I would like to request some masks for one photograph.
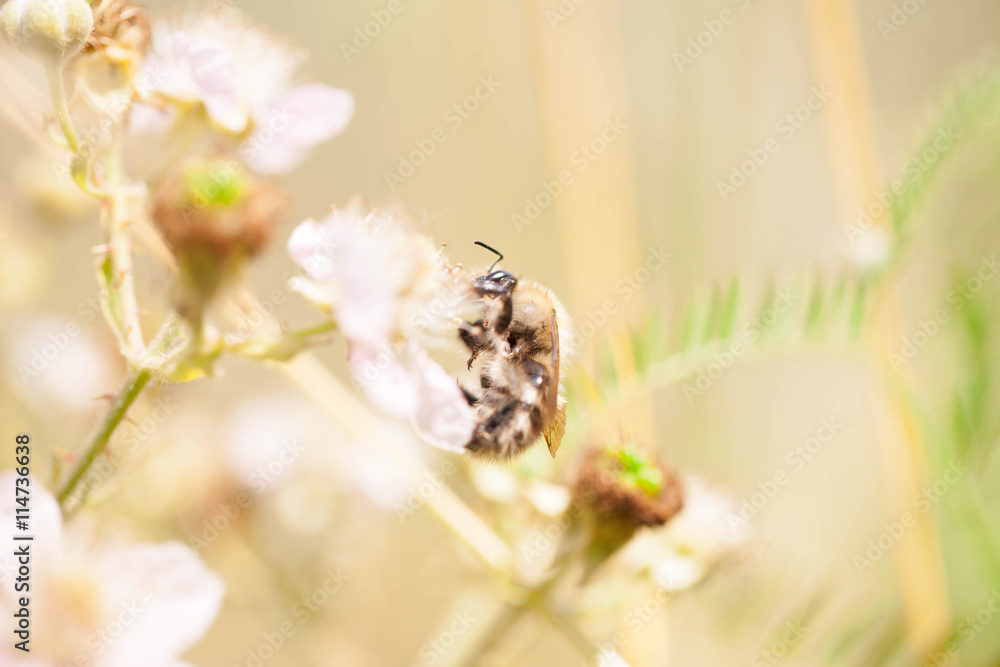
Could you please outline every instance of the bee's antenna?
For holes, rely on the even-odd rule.
[[[480,246],[492,252],[498,256],[498,259],[491,266],[487,273],[491,273],[496,265],[502,260],[504,256],[500,252],[488,245],[480,241],[476,241],[475,244]]]

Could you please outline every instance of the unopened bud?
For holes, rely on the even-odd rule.
[[[32,57],[47,62],[61,62],[76,55],[86,42],[93,28],[93,13],[87,0],[8,0],[0,9],[0,35],[14,47]]]

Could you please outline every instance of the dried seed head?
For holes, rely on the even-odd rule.
[[[83,49],[83,53],[104,52],[110,60],[117,62],[134,62],[142,57],[150,40],[150,26],[145,10],[125,0],[102,0],[93,8],[94,20],[94,28]]]
[[[252,178],[235,163],[197,162],[189,165],[165,183],[154,203],[153,219],[177,257],[180,269],[174,302],[181,315],[193,320],[199,319],[206,304],[228,278],[236,276],[245,261],[261,253],[270,243],[275,228],[287,215],[290,201],[279,188]]]
[[[153,218],[168,242],[179,255],[194,249],[203,250],[222,262],[235,256],[252,257],[262,252],[270,243],[274,229],[288,212],[288,200],[281,190],[270,184],[257,181],[233,164],[195,163],[187,166],[180,175],[167,182],[156,199]]]
[[[590,518],[591,534],[588,550],[588,567],[593,568],[626,543],[641,526],[653,527],[665,524],[681,510],[684,504],[682,487],[676,475],[662,464],[653,454],[632,443],[589,447],[584,453],[573,484],[574,505],[583,508]]]
[[[0,9],[0,35],[14,47],[32,57],[47,63],[60,63],[76,55],[86,42],[94,24],[93,14],[90,5],[84,0],[8,0]]]
[[[683,505],[683,497],[680,484],[675,474],[664,466],[651,454],[632,444],[608,446],[604,448],[592,447],[585,454],[574,485],[574,495],[604,520],[623,522],[637,527],[662,525],[679,512]]]

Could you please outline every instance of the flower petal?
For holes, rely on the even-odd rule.
[[[295,228],[289,238],[287,248],[292,259],[304,270],[311,280],[321,283],[333,280],[335,275],[333,262],[330,255],[329,241],[326,226],[313,219],[307,219]]]
[[[300,86],[289,91],[273,105],[254,114],[256,130],[248,142],[241,147],[241,154],[250,168],[261,174],[273,174],[287,172],[300,164],[315,146],[340,133],[347,125],[354,113],[354,98],[348,91],[333,88],[321,83],[312,83]]]
[[[211,118],[217,123],[229,131],[239,132],[245,129],[249,117],[245,110],[241,109],[239,91],[237,83],[238,67],[234,57],[219,44],[199,38],[193,38],[188,41],[185,55],[192,80],[197,87],[199,96]]]
[[[419,346],[410,345],[410,353],[412,374],[416,385],[418,401],[411,423],[418,436],[428,444],[452,452],[463,453],[472,436],[475,425],[474,415],[456,379],[452,377]]]
[[[177,113],[171,108],[161,109],[151,105],[136,102],[132,105],[128,120],[128,131],[132,134],[159,134],[168,130],[172,126]]]
[[[390,415],[402,418],[408,418],[415,414],[419,400],[418,389],[411,375],[392,352],[384,350],[380,353],[377,349],[364,345],[351,345],[348,355],[348,362],[355,379],[368,399],[379,409]]]
[[[154,545],[150,544],[120,547],[107,551],[100,564],[105,576],[105,593],[116,620],[123,628],[121,635],[109,644],[100,662],[102,667],[132,667],[139,664],[158,667],[176,664],[176,659],[202,638],[217,616],[224,596],[224,585],[220,578],[205,567],[194,551],[179,542]]]

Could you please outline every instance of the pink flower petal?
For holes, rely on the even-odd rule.
[[[221,579],[205,567],[194,551],[180,543],[118,547],[107,552],[101,562],[104,578],[105,596],[111,606],[112,617],[122,626],[122,634],[109,644],[100,661],[101,667],[133,667],[140,664],[152,667],[163,667],[176,664],[176,659],[203,637],[218,615],[224,595],[224,586]]]
[[[161,109],[153,106],[137,102],[132,105],[128,120],[128,131],[132,134],[159,134],[168,130],[172,125],[176,115],[175,111],[171,108]]]
[[[465,446],[471,439],[475,425],[474,415],[455,378],[451,377],[438,363],[431,359],[425,350],[416,345],[410,345],[411,370],[417,390],[418,404],[410,422],[418,436],[428,444],[449,451],[460,453],[465,452]]]
[[[330,256],[332,251],[329,235],[325,226],[313,219],[308,219],[295,228],[289,238],[287,248],[291,257],[305,272],[310,279],[319,283],[332,281],[335,275],[333,262]]]
[[[273,105],[254,114],[256,129],[253,135],[240,149],[241,156],[254,171],[263,174],[286,173],[300,164],[315,146],[340,133],[347,125],[354,113],[354,100],[351,93],[319,83],[312,83],[300,86],[289,91]]]
[[[385,350],[380,352],[376,349],[365,345],[351,345],[348,356],[348,362],[355,379],[368,399],[379,409],[390,415],[401,418],[409,418],[414,415],[419,401],[418,391],[410,374],[391,351]]]

